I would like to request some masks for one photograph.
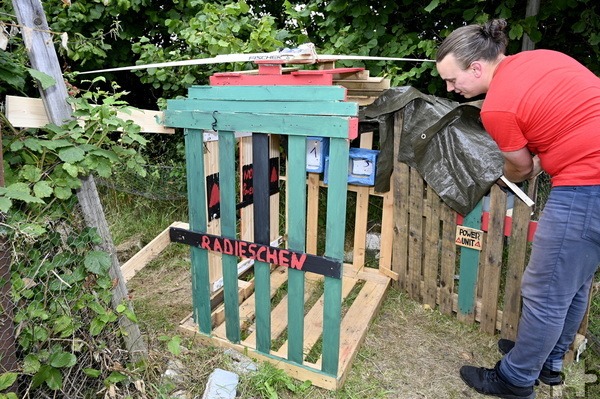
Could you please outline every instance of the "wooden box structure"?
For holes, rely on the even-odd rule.
[[[230,85],[223,79],[220,85],[191,87],[185,100],[169,100],[165,118],[166,126],[184,128],[185,133],[190,214],[189,230],[175,227],[170,228],[170,240],[190,245],[192,260],[193,314],[179,328],[201,340],[236,349],[258,359],[271,362],[300,380],[311,380],[313,384],[329,389],[340,387],[389,284],[389,278],[376,273],[366,273],[343,266],[344,251],[349,141],[357,136],[358,124],[358,104],[346,101],[346,88],[331,85],[332,71],[290,75],[291,86],[278,78],[273,85],[260,85],[260,76],[253,76],[249,85]],[[329,179],[326,218],[325,251],[321,257],[307,251],[307,212],[312,208],[307,199],[306,149],[308,136],[326,137],[329,142]],[[285,174],[286,230],[278,240],[278,206],[272,188],[273,180],[279,181],[278,163],[273,161],[280,135],[287,138]],[[218,150],[218,177],[209,179],[205,151],[211,151],[204,139],[204,131],[214,131],[219,139],[212,143]],[[253,262],[253,278],[249,283],[238,278],[238,266],[249,260]],[[223,303],[215,303],[212,293],[222,269]],[[352,291],[356,297],[342,317],[342,304]],[[323,288],[317,300],[307,303],[319,285]],[[246,146],[239,150],[236,135],[242,144],[251,144],[251,155]],[[284,296],[276,304],[272,298],[283,289]],[[218,196],[218,213],[211,208]],[[244,192],[252,192],[251,199],[244,199]],[[321,76],[314,86],[315,76]]]

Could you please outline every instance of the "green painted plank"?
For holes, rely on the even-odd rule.
[[[221,236],[236,239],[236,191],[235,187],[236,179],[235,163],[236,145],[235,136],[233,131],[219,131],[219,169],[220,203]],[[232,255],[222,254],[222,259],[224,294],[226,333],[228,340],[234,343],[240,343],[240,328],[238,287],[237,264],[237,257]],[[197,151],[203,147],[196,147]]]
[[[288,136],[288,154],[287,183],[286,187],[288,215],[287,231],[289,248],[294,250],[305,251],[306,237],[306,138],[298,136]],[[299,270],[288,269],[288,360],[301,364],[303,360],[304,320],[305,273]]]
[[[341,86],[295,86],[284,85],[280,86],[193,86],[188,89],[188,98],[211,100],[259,101],[298,101],[302,102],[323,101],[342,101],[346,99],[346,89]]]
[[[329,158],[327,208],[325,256],[342,260],[343,256],[346,220],[347,178],[348,171],[349,145],[347,140],[339,139],[330,139]],[[325,277],[324,304],[323,337],[323,352],[322,371],[331,375],[337,375],[339,360],[340,330],[341,320],[341,303],[342,279],[336,279]]]
[[[201,130],[186,129],[184,133],[185,139],[186,168],[187,172],[187,186],[189,209],[189,227],[191,231],[205,233],[207,228],[206,207],[206,193],[203,152],[196,149],[203,147],[203,134]],[[191,252],[192,296],[194,320],[202,333],[210,334],[212,328],[211,323],[210,288],[210,282],[208,262],[208,250],[192,247]]]
[[[165,126],[173,127],[235,131],[243,132],[247,131],[261,133],[277,134],[284,133],[288,135],[336,137],[345,139],[349,137],[349,132],[353,122],[351,117],[321,116],[291,115],[257,114],[246,113],[218,112],[187,111],[167,110],[165,114]]]
[[[197,110],[211,113],[216,110],[219,112],[234,112],[268,114],[285,114],[308,115],[358,116],[358,103],[352,102],[319,101],[307,102],[279,102],[275,103],[270,101],[214,101],[194,99],[167,100],[167,108],[170,110]]]
[[[478,270],[479,259],[481,251],[474,249],[465,247],[461,247],[458,295],[458,304],[459,312],[463,314],[471,314],[475,311],[476,295],[476,290]],[[470,213],[464,217],[463,226],[481,230],[482,204],[481,200]]]

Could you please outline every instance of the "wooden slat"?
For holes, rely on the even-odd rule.
[[[390,184],[390,190],[383,196],[383,207],[381,219],[381,240],[380,247],[379,270],[392,279],[397,281],[399,276],[396,272],[392,271],[392,254],[393,250],[394,226],[394,179],[391,179]]]
[[[356,270],[364,267],[366,255],[366,236],[368,228],[369,193],[369,187],[365,186],[356,186],[356,205],[355,212],[354,235],[353,258],[353,264]],[[360,135],[360,148],[371,149],[373,141],[373,132],[365,132]]]
[[[238,311],[239,316],[238,329],[254,323],[256,304],[255,292],[242,302],[240,304]],[[271,274],[270,286],[268,291],[271,298],[272,298],[280,287],[286,282],[288,277],[287,268],[283,267],[277,267]],[[212,331],[215,336],[227,339],[227,329],[226,322],[222,324],[222,318],[217,317],[216,321],[220,324]],[[223,313],[224,309],[216,309],[214,313]]]
[[[203,142],[203,148],[206,150],[202,151],[195,150],[197,153],[204,154],[204,168],[205,178],[211,176],[219,176],[219,146],[217,141]],[[222,264],[222,257],[221,253],[213,251],[208,251],[208,268],[211,285],[213,287],[215,282],[223,279]],[[221,235],[221,217],[212,218],[207,214],[208,210],[205,206],[203,211],[208,219],[205,232],[216,235]],[[212,193],[204,193],[204,203],[208,203]],[[200,175],[192,175],[194,179],[200,179]],[[188,201],[196,201],[196,199],[191,199]],[[211,189],[206,186],[205,190]]]
[[[411,168],[410,173],[410,187],[409,208],[408,254],[408,292],[411,298],[421,302],[422,295],[420,291],[420,285],[422,277],[422,257],[423,235],[423,180],[415,168]]]
[[[246,101],[250,99],[257,101],[277,102],[284,101],[309,102],[322,101],[341,101],[345,100],[346,89],[340,86],[293,86],[280,85],[276,86],[193,86],[188,89],[188,98],[193,99],[239,101]]]
[[[235,136],[233,131],[219,131],[219,170],[220,204],[221,236],[232,238],[236,238],[236,226],[237,222],[236,213],[235,158]],[[222,265],[225,311],[226,309],[226,334],[228,339],[236,344],[240,341],[240,328],[237,268],[237,258],[232,255],[222,254]],[[257,286],[256,290],[263,288],[257,285],[262,281],[256,281]]]
[[[273,102],[267,101],[212,101],[205,99],[179,99],[175,100],[168,100],[168,106],[170,110],[188,111],[193,110],[197,110],[211,112],[218,109],[218,112],[234,112],[247,113],[270,114],[309,115],[355,116],[358,112],[358,104],[351,102],[322,101],[302,102],[283,101],[277,102],[277,107],[273,107]]]
[[[165,125],[173,127],[205,129],[210,130],[215,128],[221,131],[250,131],[258,133],[270,133],[277,134],[284,132],[289,135],[312,136],[322,136],[326,134],[331,137],[348,139],[353,126],[358,124],[356,118],[348,117],[301,115],[284,115],[249,113],[223,112],[217,110],[209,111],[188,111],[166,110],[165,115]]]
[[[504,296],[504,303],[501,336],[504,338],[515,340],[516,336],[521,306],[521,281],[525,265],[527,254],[527,238],[531,209],[522,201],[516,199],[513,211],[513,222],[508,247],[508,264]]]
[[[460,247],[460,268],[459,287],[458,291],[459,297],[459,311],[457,316],[459,320],[469,323],[474,322],[474,313],[476,301],[476,290],[480,252],[479,250],[465,247]],[[465,217],[463,224],[466,227],[477,229],[481,229],[482,199]]]
[[[490,201],[490,219],[484,245],[482,256],[484,261],[481,274],[481,279],[483,283],[481,294],[482,301],[480,326],[482,331],[492,334],[496,332],[497,313],[501,273],[504,236],[504,220],[506,212],[506,196],[498,186],[494,185],[491,190]]]
[[[271,216],[270,205],[270,178],[269,145],[269,136],[265,134],[253,134],[253,192],[254,214],[254,242],[261,244],[270,244],[270,220]],[[255,279],[257,348],[260,352],[269,353],[271,340],[271,313],[270,298],[270,264],[256,261],[254,267]]]
[[[456,247],[455,243],[456,223],[456,214],[448,205],[443,204],[441,209],[442,231],[442,252],[441,257],[440,288],[439,297],[440,311],[445,314],[449,315],[453,313],[453,298],[455,290],[454,285],[454,278],[456,271]]]
[[[6,96],[6,117],[13,126],[23,128],[41,128],[50,122],[46,114],[46,111],[42,99],[14,96]],[[141,132],[146,133],[153,133],[174,134],[174,128],[167,128],[159,122],[163,116],[163,112],[143,109],[131,108],[128,112],[120,111],[117,112],[117,117],[126,121],[130,120],[141,127]]]
[[[407,290],[409,285],[408,278],[408,209],[409,187],[409,166],[398,161],[398,154],[401,143],[402,120],[401,113],[395,113],[394,126],[394,150],[393,173],[392,177],[394,181],[392,188],[394,195],[394,224],[393,229],[394,233],[393,242],[393,265],[392,270],[398,274],[398,281],[401,289]]]
[[[325,255],[334,259],[342,260],[344,255],[345,221],[346,208],[338,205],[346,203],[347,193],[347,176],[349,152],[349,143],[344,139],[331,137],[330,142],[329,167],[328,171],[329,177],[329,184],[327,202]],[[341,318],[341,293],[342,287],[341,280],[325,276],[324,306],[326,317],[324,317],[323,348],[323,357],[322,372],[337,376],[339,361],[340,328]]]
[[[440,197],[429,187],[427,190],[427,201],[425,225],[425,239],[423,265],[423,278],[425,283],[423,294],[423,303],[428,305],[432,308],[436,307],[437,295],[437,284],[439,260],[438,252],[440,231]]]
[[[169,231],[171,227],[178,227],[188,229],[189,225],[187,223],[175,222],[165,229],[126,262],[121,265],[121,270],[124,280],[128,281],[135,276],[135,274],[145,267],[148,263],[160,255],[161,252],[170,244]]]
[[[369,326],[375,316],[383,301],[384,295],[387,289],[387,285],[379,284],[367,281],[361,290],[350,308],[345,315],[341,326],[342,336],[340,355],[340,370],[346,370],[348,366],[353,360],[357,353],[360,346],[364,340]]]
[[[252,242],[254,241],[254,233],[253,229],[254,217],[254,204],[249,204],[240,209],[240,239]],[[240,181],[243,181],[243,168],[252,165],[252,136],[248,137],[243,137],[239,139],[239,176]],[[243,195],[243,190],[241,190],[237,199],[241,202],[244,200]]]
[[[189,227],[191,231],[202,232],[207,231],[207,210],[204,158],[202,152],[194,150],[202,147],[203,136],[201,131],[188,129],[185,135],[186,167],[188,200],[189,206]],[[198,324],[201,332],[209,334],[211,330],[210,281],[208,251],[195,247],[191,247],[192,299],[196,323]]]
[[[307,218],[306,247],[306,252],[312,254],[317,254],[319,210],[319,200],[320,182],[318,173],[308,173],[307,202]]]
[[[321,295],[319,298],[304,317],[304,336],[303,355],[307,355],[312,348],[322,336],[323,332],[324,300],[324,295]],[[346,298],[356,284],[356,279],[352,278],[343,277],[342,282],[342,297]],[[289,356],[289,341],[286,341],[277,353],[277,354],[283,357]],[[314,281],[311,285],[315,285]]]
[[[306,138],[290,136],[288,140],[288,152],[289,156],[287,169],[288,177],[286,192],[287,196],[288,236],[289,248],[301,251],[305,250],[306,238],[306,187],[305,183],[306,177]],[[298,363],[302,363],[303,359],[304,325],[305,279],[305,273],[299,270],[289,270],[288,294],[293,300],[288,303],[288,356],[289,360]]]

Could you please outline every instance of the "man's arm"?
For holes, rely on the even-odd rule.
[[[540,161],[538,156],[532,156],[527,148],[525,147],[519,150],[508,152],[502,152],[505,160],[504,169],[504,176],[512,182],[518,183],[536,176],[542,171]]]

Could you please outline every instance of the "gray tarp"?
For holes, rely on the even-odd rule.
[[[496,144],[484,129],[480,121],[478,105],[472,104],[461,104],[449,100],[426,95],[411,87],[398,87],[387,90],[373,103],[362,110],[363,117],[361,121],[367,126],[372,122],[377,122],[380,138],[380,154],[378,159],[375,186],[375,190],[380,192],[389,191],[389,181],[393,167],[393,130],[394,112],[403,111],[403,123],[398,160],[416,168],[429,186],[437,193],[446,204],[456,211],[464,215],[470,212],[491,187],[502,175],[504,161],[501,153]]]

